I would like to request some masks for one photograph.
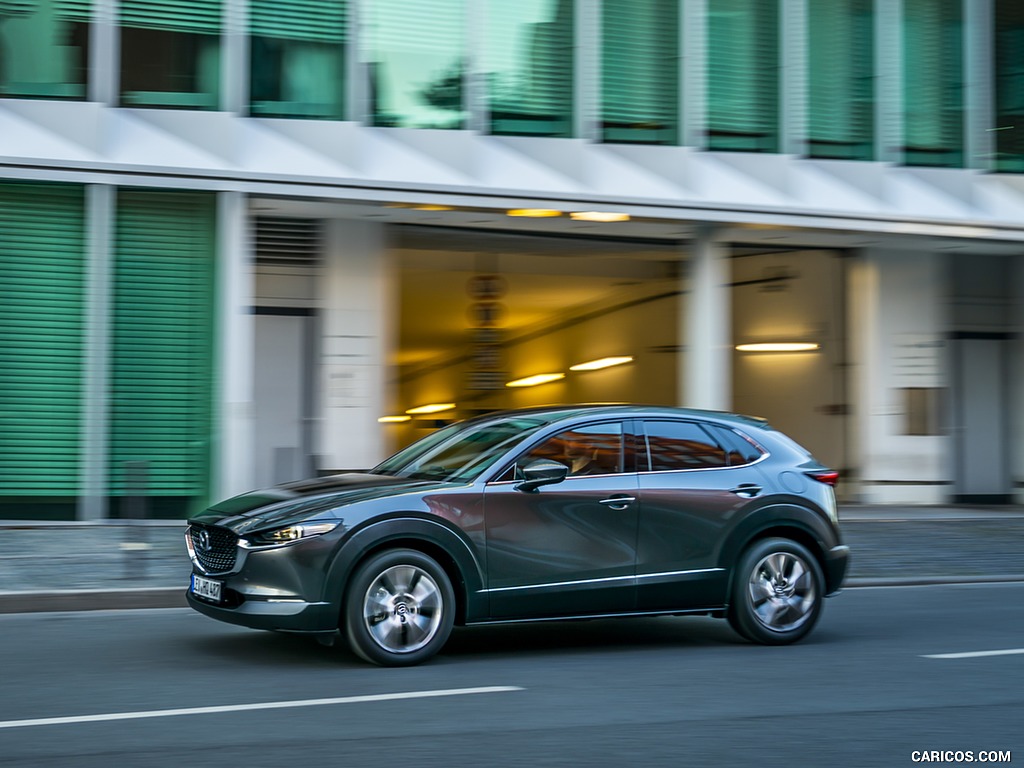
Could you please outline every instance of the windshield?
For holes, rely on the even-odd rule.
[[[374,468],[373,473],[409,478],[448,481],[472,481],[491,466],[518,442],[546,425],[550,420],[539,417],[522,417],[476,423],[466,422],[449,426],[412,444]]]

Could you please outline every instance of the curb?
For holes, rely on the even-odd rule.
[[[0,614],[48,612],[166,608],[187,607],[184,587],[144,588],[113,591],[107,590],[75,590],[0,592]]]
[[[1009,583],[1024,583],[1024,574],[1016,575],[979,575],[945,576],[899,577],[877,578],[851,578],[844,581],[842,588],[885,587],[956,585]]]

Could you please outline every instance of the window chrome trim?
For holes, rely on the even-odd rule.
[[[723,567],[708,568],[643,574],[634,574],[622,576],[575,580],[528,585],[494,588],[479,590],[477,594],[552,588],[590,584],[607,583],[621,581],[646,579],[673,576],[691,575],[704,573],[725,572]]]

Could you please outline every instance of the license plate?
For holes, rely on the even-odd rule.
[[[198,597],[215,602],[220,602],[222,583],[193,574],[191,588],[192,594]]]

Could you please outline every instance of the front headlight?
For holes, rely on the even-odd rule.
[[[246,538],[239,539],[239,546],[248,549],[287,545],[297,541],[325,534],[333,530],[339,525],[340,521],[322,522],[297,524],[274,530],[251,535]]]

